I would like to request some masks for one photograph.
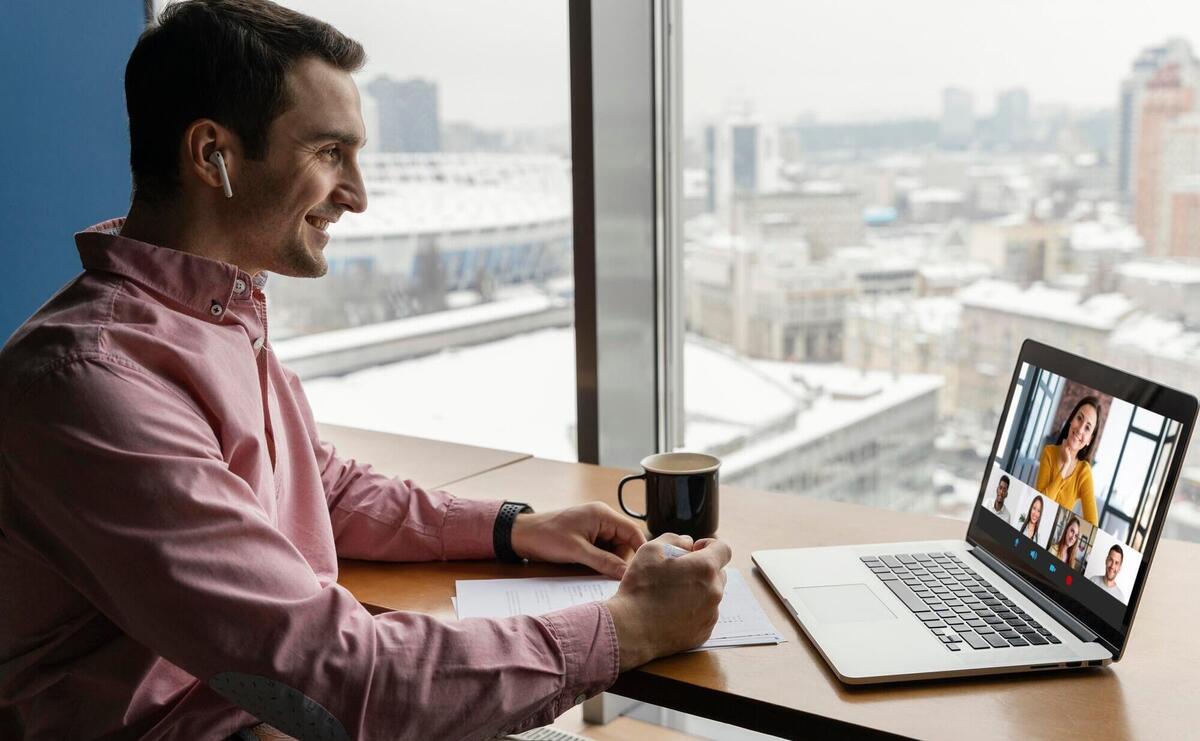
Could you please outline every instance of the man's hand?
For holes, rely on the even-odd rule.
[[[524,558],[539,561],[583,564],[604,575],[619,579],[625,574],[627,563],[637,549],[646,542],[646,538],[634,521],[619,514],[606,504],[594,502],[546,513],[526,513],[517,516],[512,529],[511,540],[514,552]]]
[[[620,671],[625,671],[659,657],[696,647],[708,639],[717,620],[727,578],[722,569],[731,560],[731,550],[727,545],[714,539],[703,539],[694,543],[689,536],[665,534],[639,548],[615,596],[606,602],[618,635]],[[667,559],[663,543],[668,543],[692,552],[673,559]]]

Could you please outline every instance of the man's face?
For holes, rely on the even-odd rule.
[[[245,161],[230,206],[236,210],[237,253],[246,256],[240,264],[248,270],[264,270],[296,277],[320,277],[328,270],[323,250],[329,239],[326,228],[346,211],[363,212],[367,199],[356,157],[366,138],[358,91],[350,75],[322,61],[310,58],[297,62],[285,77],[290,107],[270,124],[266,157],[261,161]]]
[[[1123,559],[1122,555],[1115,551],[1110,551],[1105,562],[1105,579],[1110,582],[1115,581],[1116,577],[1120,570]]]
[[[1006,499],[1008,493],[1009,481],[1001,480],[996,487],[995,508],[998,510],[1002,508]]]

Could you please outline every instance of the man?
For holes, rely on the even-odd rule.
[[[1097,574],[1089,578],[1095,583],[1111,595],[1123,603],[1127,603],[1127,598],[1122,589],[1117,586],[1116,579],[1121,569],[1123,562],[1123,550],[1120,545],[1113,545],[1109,550],[1105,562],[1105,571],[1103,575]]]
[[[483,738],[547,723],[573,704],[610,686],[619,671],[702,643],[716,621],[730,550],[720,543],[666,535],[650,544],[630,522],[598,503],[550,513],[522,513],[521,505],[466,501],[381,476],[320,440],[298,378],[280,365],[269,342],[264,274],[318,277],[325,272],[326,227],[347,211],[362,212],[368,204],[356,158],[365,137],[357,90],[350,75],[365,60],[360,46],[324,23],[260,0],[199,0],[171,5],[134,48],[125,75],[135,193],[127,219],[103,223],[76,236],[84,271],[12,336],[0,355],[0,576],[6,599],[0,614],[0,707],[15,705],[26,738],[223,738],[278,729],[299,738]],[[394,561],[505,557],[581,563],[623,580],[614,599],[536,617],[442,623],[420,614],[369,614],[336,582],[338,556]],[[665,559],[663,542],[693,551],[677,559]]]
[[[1007,475],[1002,475],[996,487],[994,500],[992,504],[992,509],[993,513],[1000,517],[1008,524],[1013,525],[1012,513],[1005,503],[1009,492],[1010,480]]]

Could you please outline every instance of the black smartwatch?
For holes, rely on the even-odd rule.
[[[512,546],[512,531],[517,515],[535,511],[527,504],[518,502],[506,501],[502,505],[496,518],[493,530],[493,544],[495,553],[498,560],[510,563],[523,563],[527,560],[517,555]]]

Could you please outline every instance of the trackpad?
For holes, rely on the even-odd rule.
[[[875,595],[866,584],[856,584],[804,587],[794,588],[796,598],[822,623],[837,623],[873,621],[896,618],[883,602]]]

